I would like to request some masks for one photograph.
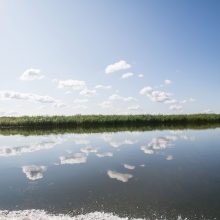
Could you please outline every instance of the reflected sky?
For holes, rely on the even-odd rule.
[[[201,219],[204,215],[208,219],[220,218],[219,206],[220,202],[220,176],[219,172],[220,162],[220,129],[209,130],[152,131],[142,132],[127,132],[92,134],[73,134],[30,136],[0,136],[0,175],[4,177],[0,181],[0,197],[5,199],[0,201],[0,210],[42,209],[50,212],[78,214],[97,211],[112,212],[120,216],[125,216],[154,219],[159,216],[164,216],[171,220],[180,215],[189,219]]]

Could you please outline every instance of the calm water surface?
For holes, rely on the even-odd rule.
[[[120,217],[153,219],[220,219],[220,129],[210,129],[206,130],[194,130],[131,132],[105,133],[95,134],[74,134],[31,136],[22,136],[18,135],[10,136],[0,136],[0,210],[9,210],[8,214],[4,211],[0,211],[0,219],[4,219],[12,211],[19,210],[44,210],[49,213],[58,214],[64,214],[69,216],[84,215],[96,212],[111,213]],[[104,219],[103,216],[96,219]]]

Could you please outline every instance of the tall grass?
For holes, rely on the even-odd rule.
[[[0,117],[0,129],[22,128],[31,129],[36,129],[40,128],[45,129],[70,128],[75,129],[84,129],[105,128],[130,127],[153,126],[191,126],[206,125],[211,124],[220,125],[220,114],[190,114],[188,115],[85,115],[63,116],[36,116],[30,117],[26,116],[22,117]]]

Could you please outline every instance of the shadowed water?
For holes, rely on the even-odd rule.
[[[153,219],[220,219],[220,129],[211,129],[207,130],[177,130],[126,132],[87,134],[60,134],[30,136],[14,135],[10,136],[0,135],[0,210],[10,210],[0,212],[0,219],[10,219],[10,215],[14,215],[21,220],[25,212],[20,211],[15,213],[11,211],[28,210],[25,216],[42,215],[47,219],[60,219],[50,217],[60,214],[68,215],[72,219],[95,219],[115,219],[127,217],[132,218]],[[78,218],[73,216],[82,215]],[[45,212],[49,213],[47,218]]]

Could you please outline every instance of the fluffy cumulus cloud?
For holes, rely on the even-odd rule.
[[[25,100],[38,102],[43,103],[50,103],[55,105],[57,104],[61,104],[62,102],[53,98],[49,96],[43,96],[31,93],[24,93],[13,91],[0,91],[0,100],[9,100],[13,99],[18,100]]]
[[[135,74],[131,72],[127,72],[129,73],[124,73],[121,77],[122,79],[126,79],[131,77]]]
[[[143,78],[145,76],[142,74],[138,74],[139,79],[140,78]]]
[[[128,110],[135,111],[140,109],[140,106],[138,105],[134,106],[130,106],[129,105]]]
[[[179,102],[182,104],[187,104],[185,103],[195,102],[195,99],[193,98],[188,98],[190,99],[186,99]]]
[[[164,102],[166,104],[175,104],[179,102],[175,99],[171,99]]]
[[[87,89],[83,89],[80,93],[80,95],[87,97],[94,96],[96,94],[96,90],[92,90],[85,88]]]
[[[77,105],[72,107],[74,108],[72,109],[79,109],[83,110],[84,108],[84,110],[88,108],[88,106],[84,105]]]
[[[127,181],[133,177],[133,176],[132,174],[122,173],[117,172],[115,171],[109,170],[108,169],[107,174],[110,178],[115,179],[117,180],[126,183],[124,182],[129,182]]]
[[[206,109],[202,111],[202,113],[206,114],[210,114],[215,112],[210,109]]]
[[[35,69],[31,68],[32,69],[28,69],[20,76],[20,80],[26,81],[39,80],[44,78],[44,76],[39,69]]]
[[[88,102],[88,99],[76,99],[72,102],[77,103],[84,103]]]
[[[152,87],[144,87],[144,88],[140,90],[140,94],[146,96],[152,100],[152,101],[157,102],[165,102],[169,100],[170,100],[171,94],[163,91],[154,90]]]
[[[44,166],[30,165],[28,166],[23,166],[22,169],[23,172],[29,180],[35,181],[36,180],[41,179],[43,178],[43,174],[46,170],[47,168]]]
[[[102,108],[112,108],[112,102],[110,101],[104,101],[98,105]]]
[[[113,87],[110,85],[97,85],[96,84],[95,89],[107,89],[105,90],[110,89]]]
[[[71,79],[67,80],[56,80],[55,82],[59,83],[58,84],[58,88],[64,88],[76,90],[81,90],[86,88],[86,82],[84,81],[78,80],[74,80]]]
[[[114,94],[110,96],[109,99],[109,100],[114,101],[118,100],[121,101],[129,102],[130,101],[137,101],[137,99],[133,97],[128,96],[130,97],[124,97],[117,94]]]
[[[168,85],[172,83],[172,81],[167,79],[165,81],[164,79],[164,84]]]
[[[117,71],[128,69],[132,66],[125,61],[123,60],[120,61],[119,61],[113,64],[111,64],[106,67],[105,72],[106,74],[110,74]]]
[[[19,116],[19,112],[6,110],[0,109],[0,117],[6,117],[4,116],[8,117],[12,117]]]
[[[182,105],[174,104],[176,105],[172,105],[168,108],[171,108],[169,109],[175,111],[179,111],[183,109],[183,106]]]

